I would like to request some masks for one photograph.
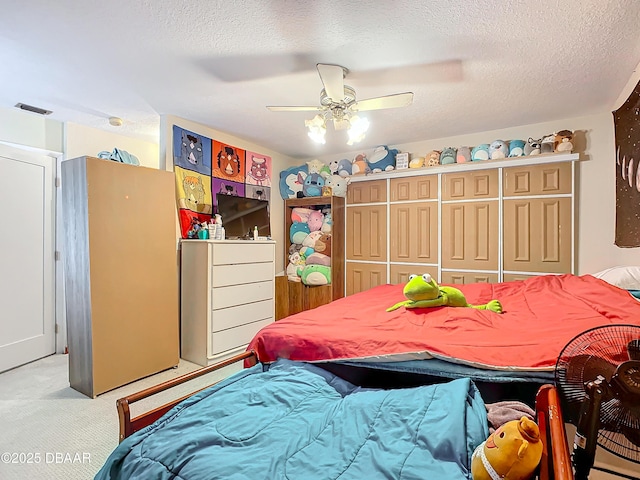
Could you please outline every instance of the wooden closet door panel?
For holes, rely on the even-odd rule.
[[[460,200],[479,199],[498,198],[498,169],[467,172],[442,174],[442,200]]]
[[[377,205],[373,206],[351,207],[347,208],[347,259],[359,260],[387,261],[386,248],[387,223],[386,205]]]
[[[442,267],[469,270],[498,270],[498,201],[483,202],[454,203],[442,205]]]
[[[504,229],[503,248],[504,252],[503,269],[509,271],[564,273],[571,272],[571,199],[564,197],[552,197],[548,198],[524,199],[520,200],[516,199],[504,201]]]
[[[409,264],[392,264],[390,267],[390,276],[389,283],[394,284],[404,284],[408,282],[408,279],[411,274],[417,274],[419,275],[427,273],[437,280],[438,276],[438,267],[431,265]]]
[[[386,264],[372,264],[351,262],[347,262],[346,267],[346,294],[349,295],[363,291],[379,285],[387,284],[386,271]]]
[[[422,176],[396,178],[390,180],[390,202],[400,201],[438,199],[438,186],[437,175],[426,175]]]
[[[400,262],[431,263],[437,263],[438,255],[438,204],[435,202],[390,204],[390,260]]]
[[[373,181],[354,182],[349,185],[347,191],[347,204],[373,203],[386,202],[387,194],[386,180],[371,180]]]
[[[573,183],[571,162],[564,163],[533,165],[518,167],[509,167],[504,169],[503,174],[503,196],[547,195],[568,194],[572,192]]]
[[[498,273],[472,272],[457,272],[443,271],[442,274],[441,284],[460,284],[483,283],[498,283]]]

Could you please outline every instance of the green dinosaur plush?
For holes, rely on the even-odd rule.
[[[502,313],[502,306],[498,300],[492,300],[484,305],[472,305],[468,304],[462,292],[456,288],[444,286],[440,287],[428,273],[421,276],[417,275],[411,275],[408,282],[403,289],[403,293],[409,300],[402,301],[387,309],[388,312],[395,310],[403,306],[406,308],[420,308],[446,306],[457,307],[468,307],[485,310],[490,310],[497,313]]]

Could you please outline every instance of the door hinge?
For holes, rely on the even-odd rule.
[[[60,177],[56,177],[55,180],[55,187],[58,187],[58,189],[61,185],[61,181]]]
[[[59,251],[55,251],[54,253],[54,257],[55,261],[60,261],[61,256],[61,252]]]
[[[59,325],[57,322],[55,325],[55,334],[58,334],[59,332]]]

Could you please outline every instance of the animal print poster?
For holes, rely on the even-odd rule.
[[[624,104],[617,110],[613,112],[614,119],[616,154],[616,220],[615,243],[618,247],[640,247],[640,171],[639,167],[640,157],[640,82]]]
[[[270,196],[272,159],[268,156],[244,150],[206,137],[177,126],[173,126],[173,149],[174,169],[176,180],[176,195],[182,238],[196,238],[198,229],[203,222],[212,222],[213,214],[217,212],[217,194],[221,194],[255,198],[270,201]]]

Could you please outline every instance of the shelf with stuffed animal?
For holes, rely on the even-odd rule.
[[[320,196],[316,197],[293,198],[285,200],[285,256],[286,274],[289,280],[300,285],[295,294],[302,296],[307,308],[332,301],[344,296],[344,236],[345,198],[335,196]],[[309,304],[311,297],[316,304]]]

